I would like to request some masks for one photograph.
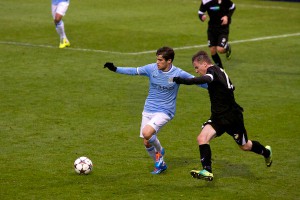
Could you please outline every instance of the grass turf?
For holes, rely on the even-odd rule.
[[[266,168],[263,158],[252,153],[240,151],[231,138],[225,135],[211,142],[215,180],[210,183],[192,179],[188,173],[191,169],[200,167],[196,137],[202,124],[210,115],[209,102],[207,92],[192,86],[181,86],[178,97],[176,117],[159,133],[160,140],[166,150],[166,161],[169,167],[166,173],[159,176],[151,176],[152,165],[138,136],[142,109],[149,85],[146,77],[134,77],[115,74],[101,68],[105,61],[112,61],[121,66],[139,66],[156,61],[154,50],[166,44],[177,49],[174,64],[192,73],[191,57],[200,47],[180,49],[180,47],[206,44],[206,23],[200,23],[197,17],[198,1],[176,0],[142,2],[134,0],[125,1],[115,0],[108,1],[98,0],[72,1],[68,12],[64,19],[67,33],[72,45],[70,49],[58,50],[58,38],[51,20],[50,3],[34,0],[23,2],[15,0],[5,0],[0,2],[2,10],[0,14],[2,26],[0,30],[0,127],[1,145],[0,158],[2,168],[0,194],[0,199],[146,199],[150,198],[179,199],[298,199],[300,195],[297,189],[299,185],[299,119],[300,75],[298,56],[300,52],[299,27],[300,7],[298,3],[235,0],[237,8],[231,28],[230,40],[232,41],[233,57],[231,62],[222,57],[226,70],[236,87],[236,99],[245,109],[245,123],[250,138],[272,146],[274,153],[274,162],[271,168]],[[89,176],[77,176],[72,167],[75,158],[86,155],[94,162],[94,170]],[[258,41],[247,41],[251,38],[275,37]],[[125,54],[146,51],[150,53]]]

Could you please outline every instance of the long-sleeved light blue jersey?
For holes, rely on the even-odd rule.
[[[179,68],[172,66],[168,72],[164,72],[159,70],[156,63],[152,63],[141,67],[136,68],[132,67],[117,67],[116,72],[121,74],[134,75],[138,75],[147,76],[149,79],[149,92],[145,102],[144,109],[145,112],[153,113],[158,112],[162,112],[173,118],[175,114],[176,110],[176,101],[178,90],[180,85],[168,80],[174,77],[190,78],[195,77]],[[206,83],[200,87],[207,88]]]
[[[61,2],[69,2],[69,0],[52,0],[52,4],[55,5],[59,4]]]

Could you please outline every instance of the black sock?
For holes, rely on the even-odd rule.
[[[268,150],[262,145],[257,141],[252,141],[252,147],[251,151],[258,154],[262,155],[266,158],[268,158],[270,155],[270,151]]]
[[[211,161],[211,149],[209,144],[202,144],[204,145],[199,145],[200,156],[200,160],[202,164],[203,168],[210,172],[212,172]]]
[[[216,65],[220,67],[221,68],[223,68],[221,60],[217,52],[216,54],[215,54],[211,56]]]

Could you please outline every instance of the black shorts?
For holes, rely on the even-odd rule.
[[[217,46],[223,47],[224,48],[228,41],[229,31],[229,27],[209,27],[207,31],[208,41],[208,47]]]
[[[209,124],[215,129],[217,137],[221,136],[222,134],[226,132],[231,136],[232,136],[235,141],[238,145],[242,145],[246,144],[248,140],[247,133],[246,128],[245,130],[243,115],[242,111],[237,109],[231,110],[233,111],[228,112],[220,117],[220,116],[216,117],[212,116],[211,117],[208,121],[203,124],[202,129],[205,125]]]

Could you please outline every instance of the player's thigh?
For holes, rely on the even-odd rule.
[[[60,15],[62,16],[66,16],[65,15],[68,9],[69,5],[69,3],[67,2],[62,2],[58,4],[56,9],[55,12]]]
[[[226,132],[233,137],[233,138],[237,144],[241,146],[246,144],[248,142],[248,138],[246,129],[244,124],[243,115],[241,112],[235,112],[233,116],[232,114],[230,125],[227,128]]]
[[[212,126],[211,124],[206,124],[202,129],[200,133],[197,138],[197,140],[199,145],[205,144],[209,144],[210,140],[211,140],[216,137],[216,131]]]
[[[230,129],[232,130],[227,132],[229,133],[227,134],[231,135],[235,142],[240,146],[244,145],[248,142],[248,138],[246,129],[241,127],[242,126],[238,126],[236,125]]]
[[[161,128],[172,119],[166,114],[164,113],[149,113],[143,112],[142,117],[142,121],[140,131],[140,137],[144,138],[143,137],[143,131],[145,131],[144,129],[146,126],[150,126],[154,129],[157,134]]]
[[[213,28],[209,28],[207,31],[208,43],[208,47],[213,47],[218,45],[218,36],[216,32]]]
[[[53,19],[55,19],[56,12],[57,8],[57,5],[53,5],[52,3],[51,10]]]
[[[219,47],[225,48],[226,44],[228,43],[228,39],[229,33],[228,29],[223,29],[225,30],[219,30],[217,45]]]

